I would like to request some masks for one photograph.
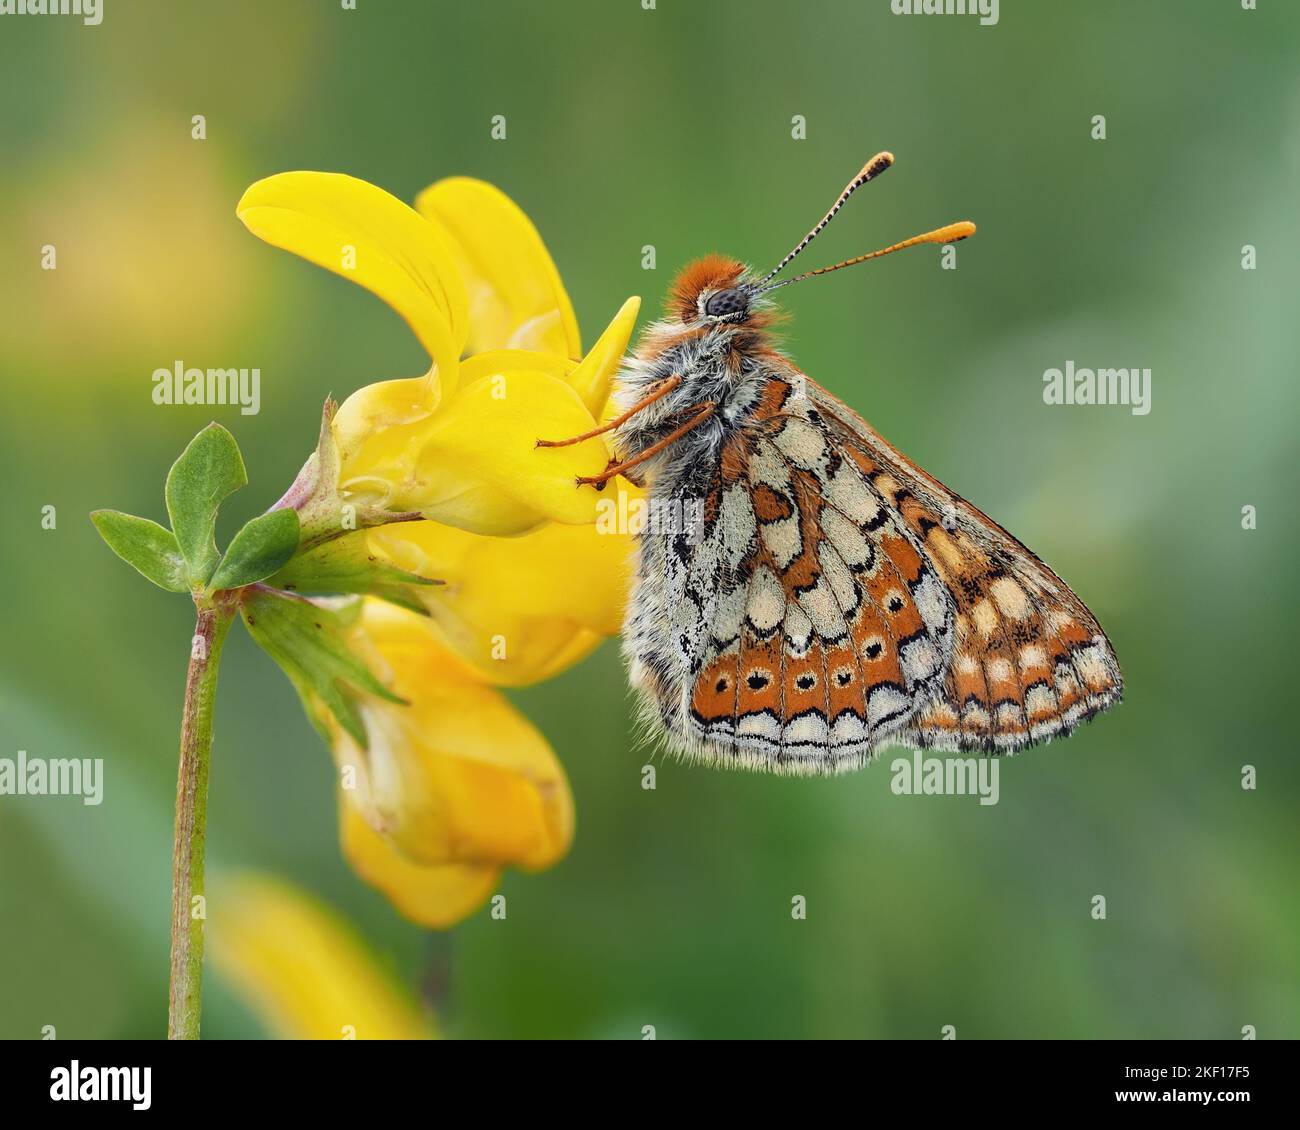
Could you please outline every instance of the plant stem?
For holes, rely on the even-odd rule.
[[[197,1039],[199,1035],[206,905],[197,914],[193,899],[205,896],[204,876],[206,819],[213,710],[221,650],[234,613],[232,608],[199,605],[187,677],[181,735],[173,855],[171,937],[168,1039]]]

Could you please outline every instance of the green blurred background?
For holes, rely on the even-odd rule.
[[[559,750],[577,797],[578,833],[571,855],[546,874],[506,876],[507,922],[480,913],[447,935],[413,928],[347,869],[337,850],[333,767],[285,679],[237,628],[222,671],[210,813],[210,869],[251,866],[285,876],[346,913],[396,976],[433,1003],[446,1030],[460,1036],[679,1037],[939,1037],[1163,1037],[1300,1036],[1300,833],[1295,729],[1297,276],[1300,272],[1300,7],[1267,0],[1248,13],[1237,0],[1002,2],[1001,21],[890,15],[888,0],[718,0],[426,3],[232,0],[212,4],[108,0],[102,27],[67,18],[0,17],[0,461],[7,512],[0,605],[0,756],[105,758],[106,802],[0,797],[0,1037],[158,1037],[165,1024],[170,831],[179,711],[192,610],[127,570],[98,542],[86,512],[107,505],[160,518],[165,467],[212,416],[237,434],[252,481],[222,512],[222,537],[279,496],[312,445],[321,398],[426,367],[416,339],[378,299],[246,234],[232,211],[244,186],[277,170],[345,170],[409,199],[437,177],[464,172],[497,182],[531,214],[560,266],[589,343],[629,293],[654,311],[677,265],[715,248],[768,266],[802,234],[868,154],[889,147],[899,160],[808,252],[815,266],[963,217],[980,225],[948,272],[932,247],[784,293],[794,358],[919,462],[1018,534],[1075,586],[1109,631],[1127,675],[1127,702],[1070,739],[1002,764],[1001,803],[893,796],[887,762],[841,780],[781,780],[660,764],[657,791],[643,791],[616,640],[559,679],[513,696]],[[152,405],[150,373],[176,361],[262,368],[262,412]],[[1154,409],[1045,407],[1041,373],[1065,364],[1151,367]],[[259,1036],[253,1013],[211,977],[204,1036]],[[508,140],[490,140],[491,115],[507,116]],[[38,268],[45,243],[57,245],[58,270]],[[1241,270],[1242,245],[1258,246],[1258,270]],[[808,898],[808,920],[791,921],[792,895]],[[1258,767],[1259,789],[1240,788],[1242,765]],[[1092,115],[1106,115],[1108,140],[1090,139]],[[1258,530],[1241,529],[1241,506],[1258,507]],[[657,247],[658,270],[641,270],[642,245]],[[793,114],[807,116],[807,140],[790,139]],[[202,113],[209,138],[191,141],[191,115]],[[57,530],[39,528],[45,504],[58,507]],[[1107,896],[1107,921],[1089,917],[1095,894]]]

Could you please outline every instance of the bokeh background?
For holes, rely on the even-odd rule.
[[[656,791],[643,791],[616,640],[558,680],[512,695],[560,751],[576,796],[579,830],[571,855],[544,875],[507,875],[508,921],[480,913],[445,935],[413,928],[345,867],[336,844],[333,767],[285,679],[236,627],[221,672],[210,815],[210,872],[250,867],[288,879],[345,915],[390,975],[434,1008],[445,1032],[466,1037],[664,1037],[918,1037],[1165,1037],[1300,1036],[1300,782],[1295,733],[1297,391],[1300,157],[1300,7],[1264,0],[1055,3],[1003,0],[1000,21],[891,15],[888,0],[658,0],[415,2],[109,0],[99,28],[68,18],[0,17],[0,470],[6,514],[0,608],[0,756],[104,757],[106,802],[0,797],[0,1037],[158,1037],[165,1024],[170,831],[180,699],[193,610],[126,570],[99,541],[85,515],[104,505],[162,518],[161,477],[191,434],[215,416],[238,436],[252,480],[222,511],[223,537],[280,495],[312,445],[322,396],[425,369],[421,348],[396,316],[369,294],[250,237],[233,215],[244,186],[296,167],[350,172],[408,199],[437,177],[462,172],[498,182],[533,216],[565,276],[588,342],[630,293],[654,311],[677,265],[713,248],[768,265],[799,237],[868,154],[890,147],[899,164],[862,194],[809,253],[816,266],[961,217],[980,225],[948,272],[933,247],[784,292],[795,359],[918,461],[1017,533],[1073,585],[1107,627],[1126,671],[1127,702],[1074,737],[1002,765],[1001,802],[893,796],[887,762],[839,781],[773,779],[660,764]],[[151,372],[174,364],[261,367],[262,412],[152,405]],[[1045,407],[1041,373],[1065,364],[1151,367],[1154,409]],[[264,1035],[248,1003],[210,975],[204,1036]],[[491,115],[507,116],[508,140],[489,138]],[[57,245],[58,270],[39,269],[45,243]],[[1241,269],[1242,245],[1258,247],[1258,270]],[[1241,789],[1242,765],[1258,767],[1258,790]],[[1107,140],[1090,139],[1092,115],[1107,116]],[[791,140],[792,115],[807,116],[807,140]],[[1258,507],[1258,530],[1242,530],[1242,506]],[[807,897],[807,921],[791,920],[793,895]],[[39,528],[44,505],[57,506],[57,530]],[[202,113],[208,140],[191,140],[191,115]],[[658,270],[641,269],[644,244],[656,246]]]

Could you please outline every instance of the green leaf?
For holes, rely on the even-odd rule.
[[[280,666],[296,688],[310,719],[328,742],[331,736],[318,711],[324,706],[363,750],[369,743],[357,705],[359,693],[367,693],[403,705],[405,701],[388,690],[371,672],[361,657],[350,648],[345,634],[358,614],[361,601],[356,598],[337,608],[262,586],[249,590],[241,605],[241,615],[251,636]]]
[[[233,538],[209,582],[212,590],[236,588],[251,584],[271,576],[292,558],[299,544],[299,519],[294,509],[278,509],[250,520]]]
[[[154,584],[170,592],[188,592],[190,587],[185,562],[173,533],[155,522],[118,511],[105,509],[93,512],[90,519],[110,549]]]
[[[247,476],[238,446],[233,436],[222,426],[214,422],[197,434],[171,468],[166,481],[166,501],[173,531],[187,565],[191,582],[196,585],[206,585],[219,560],[214,534],[217,512],[222,501],[247,483]]]
[[[410,586],[442,584],[444,582],[424,578],[392,566],[367,551],[366,531],[358,530],[331,541],[324,542],[293,558],[267,582],[275,588],[306,594],[370,594],[425,615],[429,611],[415,598]]]

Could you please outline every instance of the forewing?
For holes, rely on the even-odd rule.
[[[1005,752],[1070,732],[1076,725],[1121,700],[1123,679],[1111,645],[1093,615],[1065,583],[1020,542],[969,503],[906,459],[855,413],[810,380],[807,393],[822,424],[912,536],[956,606],[950,666],[937,694],[896,734],[898,741],[922,748]]]

